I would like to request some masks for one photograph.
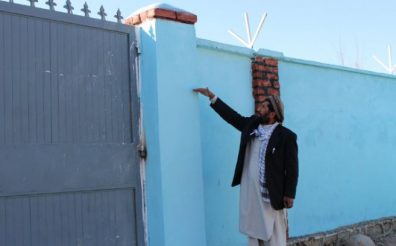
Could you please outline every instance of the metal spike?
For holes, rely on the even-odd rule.
[[[81,8],[82,13],[83,11],[85,15],[85,17],[89,17],[89,13],[91,13],[91,12],[88,7],[87,3],[86,1],[82,10]]]
[[[105,12],[105,10],[103,6],[103,4],[100,8],[100,11],[97,13],[100,17],[101,15],[101,20],[105,20],[105,18],[107,15]]]
[[[67,0],[65,5],[64,6],[65,9],[67,10],[68,14],[72,14],[73,12],[74,7],[72,5],[70,1],[71,0]]]
[[[55,0],[49,0],[44,4],[46,4],[50,6],[50,10],[55,10],[54,7],[54,6],[58,5],[53,1]]]
[[[116,15],[114,16],[117,20],[118,23],[121,23],[122,18],[123,20],[123,15],[122,17],[120,9],[118,9]]]
[[[26,0],[30,2],[30,6],[33,7],[35,7],[35,2],[38,2],[38,0]]]

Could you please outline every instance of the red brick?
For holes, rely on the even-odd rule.
[[[268,96],[262,95],[258,96],[257,96],[253,99],[255,99],[255,101],[263,102],[267,97]]]
[[[266,69],[265,68],[266,72],[269,72],[274,74],[277,74],[278,68],[276,67],[265,65]]]
[[[257,71],[261,71],[261,70],[263,66],[258,64],[253,64],[252,68],[254,72]]]
[[[197,22],[197,16],[191,13],[183,11],[178,12],[171,10],[160,8],[154,8],[142,12],[135,16],[128,18],[124,21],[125,24],[130,25],[136,25],[140,24],[146,20],[147,19],[157,18],[162,19],[172,20],[178,22],[190,24],[193,24]]]
[[[140,13],[139,12],[139,17],[142,22],[144,22],[148,17],[148,11],[144,11]]]
[[[273,87],[277,89],[281,88],[280,87],[280,85],[279,81],[274,81],[273,83]]]
[[[137,25],[142,23],[141,18],[140,20],[140,16],[139,14],[128,18],[125,20],[124,19],[124,24],[129,25]]]
[[[278,95],[279,97],[280,93],[278,89],[269,88],[268,91],[268,95]]]
[[[159,18],[172,20],[176,20],[177,18],[176,12],[171,10],[163,9],[159,8],[155,8],[147,11],[147,17],[150,18]]]
[[[265,95],[266,91],[264,88],[257,88],[253,89],[253,95]]]
[[[267,79],[274,80],[278,80],[279,78],[277,74],[269,73],[266,75]]]
[[[266,58],[265,60],[264,58],[264,63],[267,65],[274,66],[278,66],[278,61],[276,59],[270,58]]]
[[[263,73],[260,71],[253,71],[253,78],[262,78],[263,77]]]
[[[253,80],[253,87],[268,87],[272,86],[271,82],[269,80],[261,79],[257,79]]]
[[[176,12],[177,17],[177,21],[184,23],[191,24],[195,24],[197,21],[197,16],[193,14],[186,12]]]
[[[264,62],[264,59],[266,58],[262,57],[255,57],[255,61],[258,62]]]

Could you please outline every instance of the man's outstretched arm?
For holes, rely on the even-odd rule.
[[[245,125],[248,118],[242,116],[230,107],[219,98],[212,92],[207,88],[197,88],[193,90],[193,91],[201,94],[209,98],[211,102],[211,107],[227,122],[236,128],[240,131],[242,131],[242,130]]]

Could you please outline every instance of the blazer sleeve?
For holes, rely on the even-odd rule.
[[[293,134],[289,134],[289,135],[286,140],[285,159],[285,185],[284,196],[292,198],[295,198],[299,172],[298,163],[298,156],[297,135]]]
[[[246,117],[242,116],[225,103],[219,98],[215,101],[215,103],[209,105],[225,120],[225,121],[233,126],[240,131],[242,131],[245,125],[247,124],[249,117]]]

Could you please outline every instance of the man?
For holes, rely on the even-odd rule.
[[[240,185],[240,231],[248,237],[248,246],[286,246],[287,236],[287,208],[293,208],[298,176],[298,151],[296,134],[282,125],[284,117],[283,112],[283,105],[278,96],[270,96],[256,108],[256,114],[249,117],[244,117],[237,113],[207,88],[197,88],[193,90],[207,97],[211,100],[211,106],[223,119],[241,132],[240,146],[232,186]]]

